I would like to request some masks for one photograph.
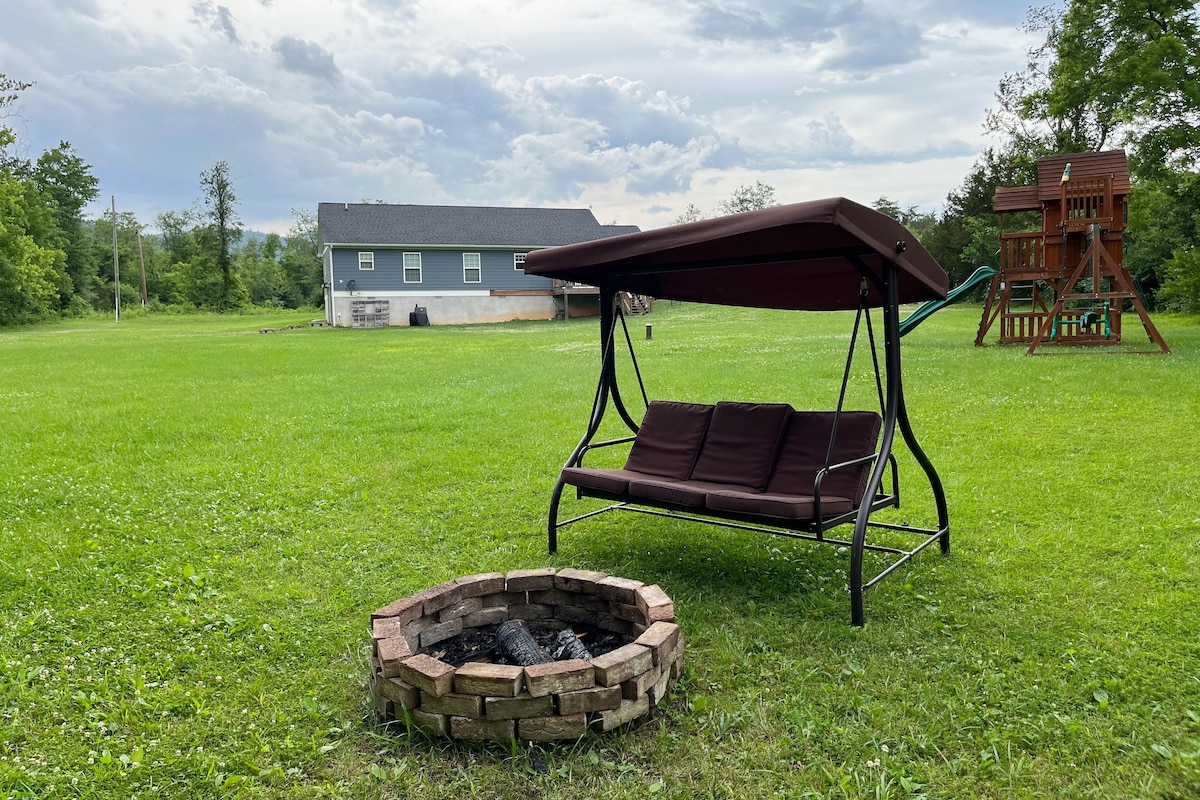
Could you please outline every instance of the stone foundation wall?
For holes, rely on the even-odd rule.
[[[550,293],[526,295],[490,295],[485,292],[468,295],[452,295],[406,294],[402,292],[374,292],[376,293],[351,295],[338,293],[333,294],[331,320],[336,327],[353,327],[352,305],[356,301],[389,301],[389,326],[408,326],[410,313],[416,305],[426,308],[431,325],[488,323],[522,320],[554,319],[558,310]]]

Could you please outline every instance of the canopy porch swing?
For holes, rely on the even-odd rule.
[[[885,215],[842,197],[801,203],[529,253],[525,273],[595,285],[600,289],[601,368],[590,419],[553,488],[548,521],[548,550],[556,552],[559,529],[609,510],[633,511],[848,546],[851,552],[850,589],[852,624],[864,624],[863,593],[936,541],[944,555],[949,552],[949,522],[943,486],[910,426],[902,383],[899,304],[947,298],[948,275],[907,229]],[[630,292],[655,298],[733,306],[812,311],[857,310],[840,393],[835,411],[796,411],[788,404],[721,402],[714,406],[648,399],[617,293]],[[873,513],[900,505],[899,477],[893,450],[897,430],[929,483],[936,508],[936,528],[872,520]],[[843,410],[856,344],[864,327],[870,343],[880,413]],[[646,411],[639,424],[625,405],[617,379],[618,328],[623,332]],[[582,464],[590,450],[630,443],[629,457],[622,469],[592,469]],[[568,484],[578,496],[610,501],[608,506],[559,521],[559,503]],[[593,443],[610,403],[633,435]],[[913,534],[911,548],[867,542],[869,528]],[[881,572],[863,581],[864,554],[867,549],[893,557]],[[881,309],[883,333],[882,376],[871,309]],[[827,537],[828,530],[852,522],[855,530],[849,541]]]

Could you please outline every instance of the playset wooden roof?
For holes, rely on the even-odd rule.
[[[1130,181],[1127,157],[1123,149],[1108,151],[1062,154],[1040,158],[1037,162],[1037,184],[1033,186],[997,188],[995,196],[995,210],[1000,213],[1041,210],[1043,202],[1056,201],[1060,198],[1062,175],[1067,164],[1071,163],[1071,177],[1076,179],[1113,176],[1113,195],[1118,196],[1129,195]]]

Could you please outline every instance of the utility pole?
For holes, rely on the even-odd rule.
[[[114,304],[115,314],[115,322],[119,323],[120,317],[120,283],[117,230],[117,216],[115,202],[115,195],[111,196],[112,204],[113,250],[113,261],[115,292]]]

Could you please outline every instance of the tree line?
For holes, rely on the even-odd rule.
[[[943,210],[929,214],[880,196],[873,205],[908,226],[958,283],[982,264],[994,264],[1000,236],[993,204],[996,187],[1034,185],[1039,156],[1123,147],[1129,152],[1132,184],[1124,263],[1141,283],[1152,309],[1200,313],[1200,21],[1197,4],[1188,0],[1066,0],[1055,7],[1031,7],[1025,26],[1039,41],[1028,53],[1024,68],[1001,79],[985,126],[1001,143],[984,151],[959,186],[948,192]],[[28,85],[0,74],[0,325],[113,308],[116,290],[112,276],[112,216],[84,219],[82,209],[98,195],[98,180],[65,140],[33,161],[20,157],[16,135],[6,123]],[[294,225],[285,240],[275,235],[244,243],[229,165],[220,161],[200,176],[201,197],[192,209],[160,213],[155,220],[157,236],[144,236],[142,224],[126,212],[115,219],[121,265],[145,263],[145,301],[150,308],[231,310],[253,305],[291,308],[322,303],[321,268],[314,214],[293,208]],[[759,181],[739,188],[715,212],[734,213],[776,204],[775,188]],[[123,281],[120,289],[123,306],[143,302],[139,282]],[[676,222],[698,221],[705,214],[692,203]]]
[[[153,222],[158,234],[146,235],[144,223],[128,212],[86,218],[82,210],[98,196],[99,183],[89,166],[66,140],[34,159],[22,156],[23,146],[9,122],[18,112],[19,95],[32,86],[0,73],[0,325],[22,324],[56,317],[80,316],[116,308],[118,284],[113,267],[114,224],[119,270],[120,305],[123,309],[228,311],[254,306],[295,308],[320,305],[323,301],[321,264],[315,214],[307,209],[292,209],[293,224],[286,238],[273,233],[243,242],[243,227],[237,213],[237,199],[228,163],[219,161],[199,176],[200,197],[191,209],[159,213]]]

